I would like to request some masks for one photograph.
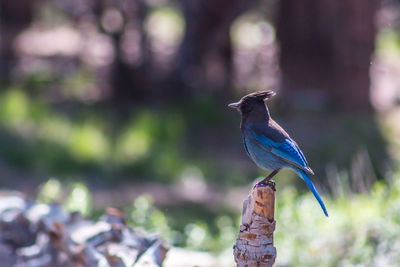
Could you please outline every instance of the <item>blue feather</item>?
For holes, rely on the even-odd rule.
[[[250,131],[254,138],[260,143],[265,146],[270,148],[271,152],[277,156],[282,158],[292,164],[306,170],[312,174],[312,170],[308,166],[308,164],[303,154],[296,144],[291,139],[287,138],[282,142],[275,142],[270,139],[264,135],[259,135],[250,129]]]
[[[263,145],[269,147],[276,147],[280,144],[277,142],[275,142],[273,141],[269,138],[264,135],[260,134],[262,135],[257,134],[254,130],[250,129],[250,132],[255,139]]]
[[[297,147],[293,141],[289,139],[285,139],[285,141],[281,142],[278,147],[272,149],[272,152],[288,160],[296,163],[302,167],[307,167],[307,163],[303,154],[299,148]]]
[[[313,184],[309,177],[308,176],[303,170],[298,169],[294,171],[305,181],[309,188],[312,192],[319,203],[325,215],[328,217],[328,213],[325,206],[323,201],[320,196]]]

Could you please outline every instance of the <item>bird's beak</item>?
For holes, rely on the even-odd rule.
[[[228,107],[236,109],[239,109],[240,107],[240,102],[235,102],[237,103],[232,103],[228,105]]]

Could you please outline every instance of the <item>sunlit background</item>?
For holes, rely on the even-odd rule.
[[[313,179],[326,202],[330,217],[325,218],[313,196],[306,189],[305,184],[290,171],[283,171],[276,176],[277,186],[275,245],[278,251],[277,266],[397,266],[400,258],[400,2],[395,0],[344,1],[318,0],[297,1],[185,0],[14,0],[0,2],[0,181],[2,190],[17,190],[44,203],[59,202],[67,209],[97,219],[108,205],[122,209],[132,227],[159,234],[174,246],[186,249],[179,256],[167,258],[166,266],[175,266],[187,254],[201,266],[233,266],[232,247],[238,231],[242,203],[255,181],[267,174],[251,162],[244,151],[239,130],[240,115],[226,107],[228,103],[236,101],[246,93],[262,89],[273,89],[279,94],[268,102],[272,115],[299,144],[316,174]]]

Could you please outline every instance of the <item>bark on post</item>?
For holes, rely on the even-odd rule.
[[[242,220],[239,233],[237,238],[236,243],[233,247],[234,251],[234,258],[238,267],[261,267],[273,266],[276,256],[276,249],[273,245],[273,231],[274,233],[276,223],[274,219],[275,185],[274,181],[270,181],[267,185],[258,185],[254,187],[252,192],[243,204]]]

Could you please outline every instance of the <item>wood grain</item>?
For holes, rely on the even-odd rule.
[[[273,231],[274,233],[276,223],[274,219],[275,195],[275,183],[271,181],[266,184],[257,185],[254,187],[252,192],[244,202],[243,207],[242,220],[238,236],[234,248],[234,258],[238,267],[264,267],[273,266],[277,254],[276,249],[273,245]]]

